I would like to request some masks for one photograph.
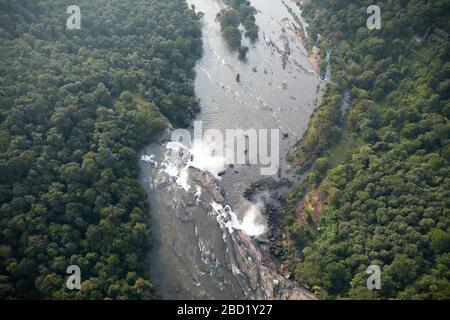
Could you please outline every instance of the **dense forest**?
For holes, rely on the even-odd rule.
[[[245,30],[244,36],[248,38],[252,41],[257,41],[259,28],[255,21],[256,10],[248,0],[226,0],[227,7],[218,12],[217,20],[220,24],[222,34],[229,47],[234,50],[238,50],[240,59],[245,59],[245,58],[249,50],[248,46],[242,45],[242,33],[240,29],[241,24]]]
[[[149,279],[148,249],[151,244],[149,212],[146,194],[138,182],[138,152],[169,121],[176,125],[185,125],[198,108],[194,93],[193,68],[202,51],[200,19],[183,0],[79,0],[75,3],[81,8],[81,30],[66,29],[67,9],[73,1],[62,0],[54,1],[0,0],[0,275],[0,298],[67,299],[145,299],[158,297]],[[81,290],[70,291],[66,287],[68,265],[78,265],[81,269]]]
[[[450,299],[450,183],[449,179],[450,143],[450,127],[448,119],[450,112],[450,46],[447,34],[450,30],[450,2],[445,0],[427,1],[423,0],[375,1],[381,8],[381,30],[366,28],[366,8],[374,3],[370,1],[337,0],[333,1],[315,0],[303,5],[304,13],[310,24],[310,36],[321,51],[324,68],[326,53],[330,54],[332,81],[328,83],[321,104],[314,113],[306,134],[288,158],[302,172],[309,172],[308,177],[290,195],[291,209],[286,218],[286,228],[290,239],[285,244],[288,264],[299,283],[307,286],[321,298],[380,299]],[[366,287],[368,265],[379,265],[381,269],[381,289],[369,291]]]

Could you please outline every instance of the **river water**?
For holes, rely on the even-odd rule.
[[[258,279],[252,279],[251,270],[242,270],[241,250],[236,244],[236,236],[240,235],[249,239],[264,238],[267,227],[260,203],[252,204],[243,198],[242,193],[252,182],[262,178],[259,165],[237,165],[231,168],[221,157],[211,153],[211,144],[196,143],[186,149],[178,142],[171,142],[162,145],[155,143],[148,145],[143,151],[141,162],[141,180],[149,196],[152,221],[152,231],[155,242],[150,254],[152,280],[164,299],[247,299],[267,297],[256,292],[261,286]],[[250,49],[246,61],[239,60],[236,52],[230,51],[220,33],[220,25],[214,21],[223,4],[220,0],[188,0],[189,5],[195,5],[195,10],[204,12],[203,25],[204,56],[197,64],[195,84],[197,96],[200,100],[201,111],[194,120],[202,122],[203,130],[217,129],[224,133],[226,129],[279,129],[280,157],[281,170],[274,177],[284,176],[291,177],[284,159],[288,150],[293,147],[306,129],[323,83],[308,58],[300,37],[295,28],[296,23],[287,6],[300,17],[300,11],[293,0],[251,0],[252,4],[258,11],[256,22],[260,28],[259,39],[254,43],[244,42]],[[195,167],[213,175],[224,196],[222,203],[193,178],[189,167]],[[254,262],[249,255],[244,258]],[[236,80],[239,73],[240,81]]]

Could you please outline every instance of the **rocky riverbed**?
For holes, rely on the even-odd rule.
[[[287,193],[294,182],[286,178],[278,180],[271,178],[265,178],[257,181],[251,184],[244,192],[244,197],[250,201],[257,203],[262,203],[263,209],[260,211],[267,217],[268,229],[266,235],[269,241],[270,247],[270,254],[278,260],[282,260],[284,257],[284,249],[283,245],[284,235],[284,215],[288,208],[287,199]]]

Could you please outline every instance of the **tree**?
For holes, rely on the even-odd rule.
[[[155,290],[149,281],[147,253],[151,244],[147,197],[143,188],[138,182],[138,155],[144,145],[171,121],[174,126],[187,123],[199,108],[194,89],[193,69],[202,52],[200,15],[189,9],[186,3],[178,0],[156,1],[133,0],[133,6],[115,0],[106,7],[96,1],[82,0],[77,4],[83,9],[83,28],[74,33],[60,25],[62,0],[44,2],[11,1],[1,5],[0,45],[2,49],[0,62],[2,89],[0,96],[0,209],[2,227],[0,231],[0,298],[15,299],[139,299],[156,297]],[[82,270],[81,292],[71,291],[65,287],[66,268],[71,264],[79,265]],[[132,282],[127,276],[128,272],[134,275]]]

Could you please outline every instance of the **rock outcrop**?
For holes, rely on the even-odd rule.
[[[264,250],[260,250],[254,243],[250,237],[239,231],[233,232],[234,243],[234,247],[239,269],[246,274],[251,288],[255,293],[255,299],[283,300],[316,300],[316,297],[309,291],[299,286],[293,281],[283,276],[277,272],[276,267],[270,257],[264,254]]]
[[[189,174],[192,179],[197,182],[210,193],[214,200],[218,203],[222,203],[224,202],[224,198],[220,190],[214,177],[211,173],[207,172],[205,172],[197,168],[193,167],[189,167]]]

